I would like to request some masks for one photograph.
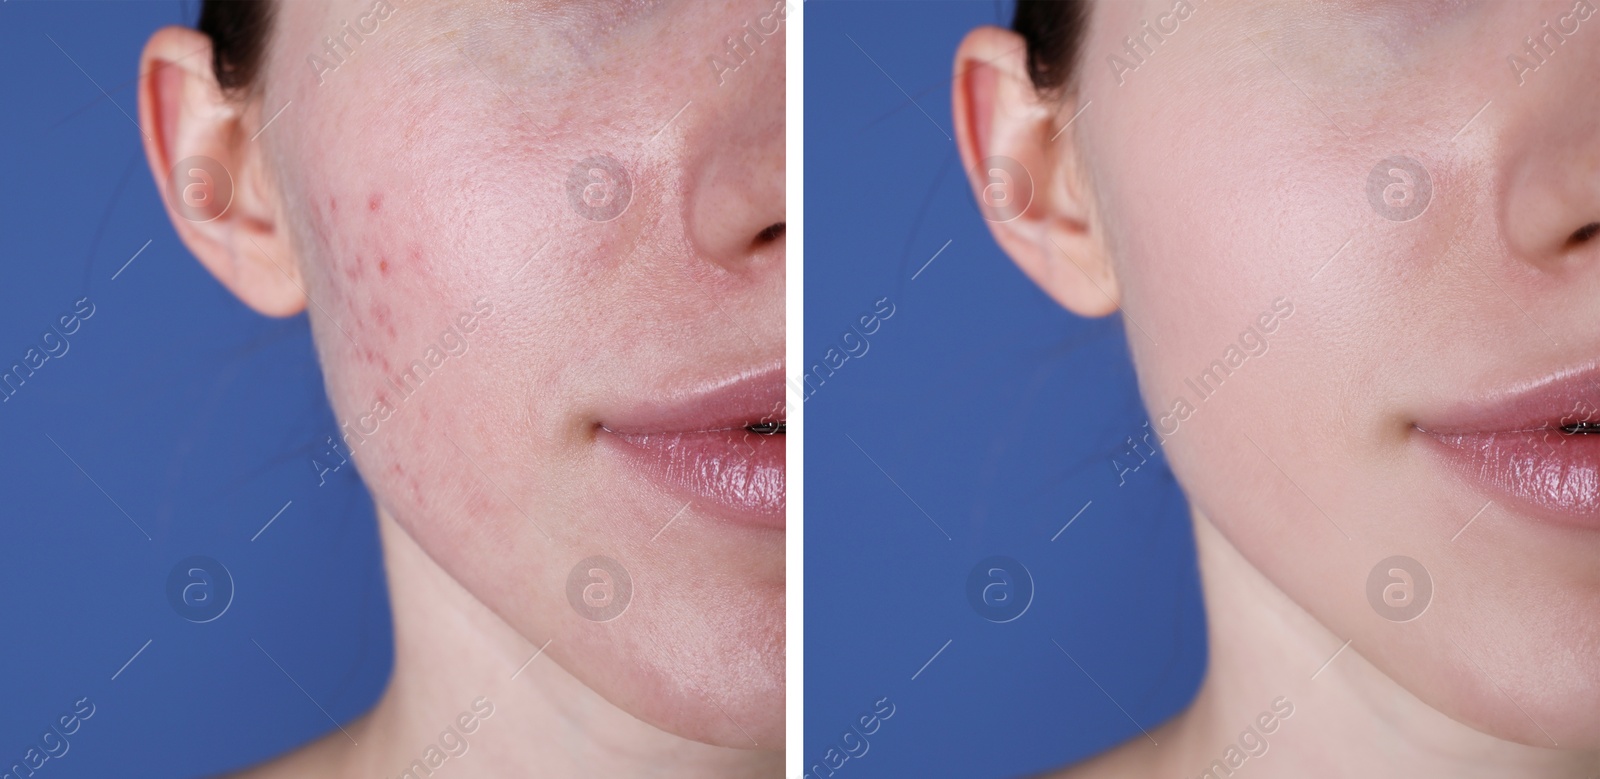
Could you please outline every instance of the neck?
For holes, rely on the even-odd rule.
[[[393,614],[395,657],[390,685],[377,707],[348,729],[359,744],[344,750],[342,774],[393,778],[430,776],[412,765],[455,775],[573,777],[585,776],[730,777],[774,775],[780,772],[781,754],[714,747],[678,737],[640,721],[597,695],[541,652],[539,646],[518,633],[441,569],[385,511],[378,512]],[[446,769],[452,763],[471,763],[471,768]],[[349,741],[336,732],[329,741]],[[453,727],[460,740],[445,734]]]
[[[1340,649],[1344,642],[1286,596],[1243,557],[1198,510],[1194,522],[1208,621],[1210,656],[1206,679],[1190,709],[1155,735],[1162,745],[1150,748],[1149,758],[1162,765],[1163,775],[1182,777],[1230,775],[1214,767],[1214,761],[1232,772],[1252,763],[1271,763],[1270,768],[1253,770],[1247,775],[1312,776],[1363,776],[1375,779],[1426,776],[1493,778],[1587,778],[1600,768],[1600,754],[1535,747],[1498,739],[1458,723],[1421,701],[1365,659],[1355,644]],[[1276,723],[1265,727],[1257,723],[1264,713]],[[1253,727],[1259,738],[1243,736]],[[1278,714],[1292,706],[1287,718]]]

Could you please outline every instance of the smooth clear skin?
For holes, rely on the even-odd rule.
[[[598,422],[608,415],[782,362],[785,241],[762,239],[762,229],[784,220],[784,36],[773,35],[719,84],[709,59],[727,60],[728,38],[775,11],[771,1],[411,2],[399,5],[347,62],[319,79],[305,58],[373,7],[368,0],[281,3],[259,91],[236,101],[221,96],[209,70],[209,41],[190,29],[164,28],[146,46],[140,106],[152,166],[163,188],[174,160],[212,156],[233,172],[235,199],[221,219],[199,223],[172,216],[184,241],[217,278],[250,306],[277,317],[308,311],[333,410],[341,423],[368,414],[392,377],[483,298],[494,311],[477,319],[466,353],[449,357],[353,453],[377,504],[396,623],[396,668],[378,708],[348,728],[360,747],[338,732],[259,775],[396,775],[473,701],[487,695],[496,710],[474,736],[462,770],[477,776],[752,776],[778,773],[784,740],[784,567],[782,531],[733,523],[670,493],[597,444]],[[577,562],[597,553],[622,561],[633,577],[633,600],[621,617],[601,624],[583,619],[567,601],[567,576]],[[602,153],[622,161],[632,173],[632,204],[612,222],[583,219],[570,204],[566,179],[575,162]],[[544,654],[511,678],[548,641]]]
[[[1036,196],[1020,218],[992,226],[1000,244],[1044,290],[1079,315],[1124,314],[1142,395],[1153,419],[1163,418],[1195,377],[1281,296],[1294,305],[1262,356],[1250,358],[1164,442],[1166,455],[1192,504],[1209,620],[1211,668],[1191,709],[1163,727],[1077,769],[1084,776],[1199,776],[1280,695],[1295,705],[1251,775],[1304,776],[1591,777],[1600,761],[1600,534],[1490,505],[1458,536],[1489,498],[1449,469],[1412,423],[1427,412],[1593,362],[1600,351],[1600,241],[1572,242],[1573,232],[1600,218],[1600,15],[1595,15],[1520,87],[1507,61],[1541,25],[1571,12],[1573,2],[1205,2],[1119,87],[1106,61],[1140,25],[1173,7],[1155,2],[1095,2],[1077,93],[1040,97],[1028,83],[1021,38],[995,27],[972,31],[958,51],[954,93],[961,152],[969,170],[989,155],[1011,156],[1032,171]],[[1420,160],[1433,177],[1433,199],[1422,217],[1388,222],[1368,204],[1366,177],[1377,161],[1398,153]],[[1416,558],[1431,572],[1435,595],[1421,618],[1387,622],[1366,601],[1367,573],[1391,554]],[[1049,140],[1086,104],[1069,131]],[[1351,645],[1312,680],[1347,639]]]

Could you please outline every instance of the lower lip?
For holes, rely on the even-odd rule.
[[[1600,435],[1575,435],[1548,428],[1528,431],[1452,434],[1426,433],[1453,468],[1467,480],[1484,486],[1489,492],[1499,494],[1510,505],[1540,517],[1560,523],[1600,530]]]
[[[711,505],[730,518],[745,524],[780,529],[785,528],[785,436],[760,434],[741,428],[725,430],[671,433],[625,434],[602,430],[602,436],[613,441],[624,456],[649,477],[663,485]]]

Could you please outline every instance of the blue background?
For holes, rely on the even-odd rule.
[[[806,4],[806,160],[805,355],[812,366],[883,296],[896,306],[862,355],[845,363],[806,400],[805,762],[813,767],[880,698],[888,697],[895,711],[869,739],[868,751],[835,771],[840,777],[1016,777],[1071,763],[1141,734],[1119,707],[1148,730],[1182,710],[1197,688],[1205,665],[1204,624],[1186,504],[1163,461],[1156,459],[1119,482],[1109,460],[1145,422],[1120,322],[1072,317],[1033,286],[995,245],[975,207],[952,140],[949,93],[953,54],[964,32],[980,24],[1010,25],[1009,3],[895,1]],[[966,577],[978,561],[996,553],[1013,557],[1030,571],[1035,593],[1030,609],[1010,623],[987,622],[968,604]]]
[[[87,696],[96,710],[71,738],[70,751],[38,769],[44,777],[194,777],[254,763],[335,728],[318,706],[343,723],[367,709],[379,696],[391,666],[390,624],[371,502],[349,465],[320,483],[310,463],[336,428],[325,398],[305,319],[269,320],[246,309],[212,279],[180,243],[163,211],[134,126],[138,56],[148,35],[162,25],[193,23],[198,4],[169,2],[11,2],[0,10],[0,294],[0,368],[20,361],[51,324],[87,295],[95,308],[60,357],[49,360],[0,407],[0,550],[0,772],[17,762],[57,718]],[[191,554],[213,557],[230,570],[236,593],[228,611],[200,625],[181,618],[165,596],[168,572]],[[149,246],[112,279],[147,240]]]

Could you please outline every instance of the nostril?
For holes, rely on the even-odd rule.
[[[771,243],[775,241],[784,235],[786,228],[786,222],[778,222],[764,228],[757,236],[753,245],[760,246]]]
[[[1592,222],[1576,230],[1569,239],[1569,244],[1575,246],[1586,242],[1590,240],[1600,233],[1600,222]]]

